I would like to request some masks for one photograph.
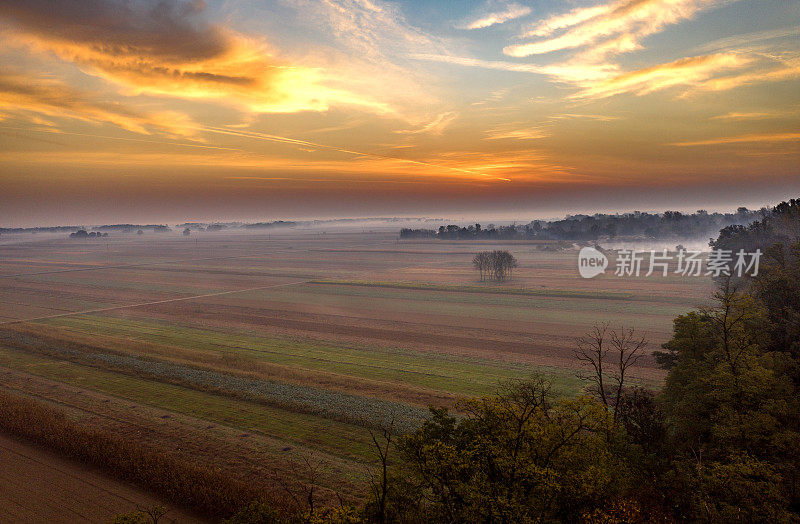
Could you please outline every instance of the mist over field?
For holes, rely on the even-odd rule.
[[[800,517],[800,2],[753,0],[138,0],[1,0],[0,5],[0,524],[78,523],[117,524],[555,524],[794,523]]]

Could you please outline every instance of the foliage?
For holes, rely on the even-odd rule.
[[[471,400],[463,406],[466,416],[459,419],[444,409],[432,409],[431,419],[418,430],[400,441],[397,448],[399,460],[393,474],[394,483],[388,494],[387,520],[409,522],[547,522],[574,521],[584,512],[603,505],[603,501],[620,493],[625,483],[624,466],[615,450],[619,434],[609,412],[592,398],[556,399],[551,396],[549,382],[540,379],[510,384],[497,396]]]

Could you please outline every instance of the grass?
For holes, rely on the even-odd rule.
[[[116,317],[87,315],[46,320],[45,324],[81,331],[227,354],[242,354],[257,360],[310,370],[319,370],[369,379],[409,384],[435,390],[467,395],[481,395],[493,392],[501,381],[526,377],[537,371],[553,379],[556,393],[567,395],[576,393],[581,385],[569,370],[557,368],[422,352],[375,346],[337,345],[277,336],[260,336],[240,331],[227,330],[223,332],[152,320],[140,321]]]
[[[368,433],[364,428],[319,417],[190,389],[175,385],[139,378],[53,358],[43,357],[0,346],[0,365],[68,384],[93,390],[151,406],[262,434],[286,441],[313,447],[344,458],[366,460],[370,458],[372,451]]]
[[[78,343],[53,337],[26,333],[2,332],[0,338],[8,347],[42,356],[65,359],[73,363],[186,387],[192,389],[219,394],[238,399],[251,401],[295,412],[304,413],[367,427],[379,427],[394,419],[395,426],[402,431],[413,431],[427,418],[428,411],[422,407],[301,384],[267,379],[228,372],[200,362],[196,365],[173,361],[169,359],[145,357],[135,354],[126,353],[94,343]]]
[[[641,328],[668,333],[673,317],[692,308],[690,300],[683,306],[663,303],[597,299],[586,296],[582,298],[550,298],[543,296],[466,293],[432,290],[421,291],[413,289],[342,285],[304,284],[281,290],[256,291],[237,294],[235,300],[256,300],[262,304],[267,301],[279,304],[311,304],[346,310],[393,312],[400,314],[445,315],[456,318],[475,319],[475,325],[480,326],[481,320],[486,319],[509,322],[549,323],[574,325],[581,324],[588,326],[604,321],[629,324],[634,318]]]
[[[502,287],[489,284],[483,285],[458,285],[438,284],[419,282],[396,282],[319,279],[309,282],[309,284],[355,286],[430,291],[441,291],[469,293],[536,296],[566,298],[588,298],[618,300],[634,300],[638,298],[631,293],[553,289],[541,289]]]

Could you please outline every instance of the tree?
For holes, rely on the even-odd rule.
[[[389,459],[390,452],[393,447],[393,440],[395,432],[394,423],[394,417],[386,424],[382,424],[377,431],[369,429],[370,435],[376,451],[379,462],[379,471],[371,476],[370,481],[371,494],[372,498],[371,503],[367,508],[367,512],[376,521],[380,524],[387,522],[387,503],[390,496]]]
[[[490,265],[492,269],[495,280],[499,281],[503,281],[511,277],[512,272],[518,265],[517,260],[507,251],[499,250],[491,251],[490,258]]]
[[[479,271],[481,276],[481,281],[484,281],[486,276],[497,281],[503,281],[511,277],[513,269],[519,266],[514,256],[507,251],[496,250],[490,252],[486,251],[480,252],[475,255],[472,262],[475,269]]]
[[[489,252],[478,252],[473,258],[472,262],[475,269],[479,271],[481,281],[485,281],[485,276],[488,271],[490,266],[489,259]]]
[[[800,434],[797,423],[798,403],[796,393],[778,355],[768,347],[768,318],[762,305],[750,293],[740,290],[728,279],[715,295],[715,306],[676,318],[674,336],[664,347],[669,350],[670,372],[666,379],[663,401],[675,455],[675,471],[681,485],[683,518],[702,516],[706,519],[724,521],[734,518],[749,521],[788,519],[790,506],[800,500],[797,488]]]
[[[645,336],[637,334],[633,328],[608,331],[608,324],[603,324],[594,327],[590,333],[577,340],[577,348],[574,353],[578,360],[588,365],[591,369],[590,373],[581,372],[577,375],[591,384],[590,391],[597,396],[604,406],[613,412],[613,419],[617,420],[618,413],[616,407],[623,394],[630,369],[636,364],[641,357],[647,344]]]
[[[593,398],[554,399],[549,381],[536,376],[532,380],[509,383],[496,395],[468,401],[463,407],[464,417],[456,418],[443,409],[431,408],[431,418],[417,431],[399,441],[396,477],[399,483],[388,506],[394,517],[407,522],[542,522],[575,521],[592,509],[604,506],[624,491],[625,469],[618,454],[613,451],[616,429],[607,410]]]

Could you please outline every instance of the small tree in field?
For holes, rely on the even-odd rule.
[[[472,262],[475,269],[479,271],[481,281],[485,280],[486,276],[489,272],[490,266],[490,252],[478,252],[474,257]]]
[[[517,261],[513,255],[507,251],[503,250],[497,250],[489,252],[487,251],[477,253],[473,259],[473,265],[480,273],[481,281],[485,280],[487,276],[492,280],[503,281],[511,277],[512,272],[518,265]]]

